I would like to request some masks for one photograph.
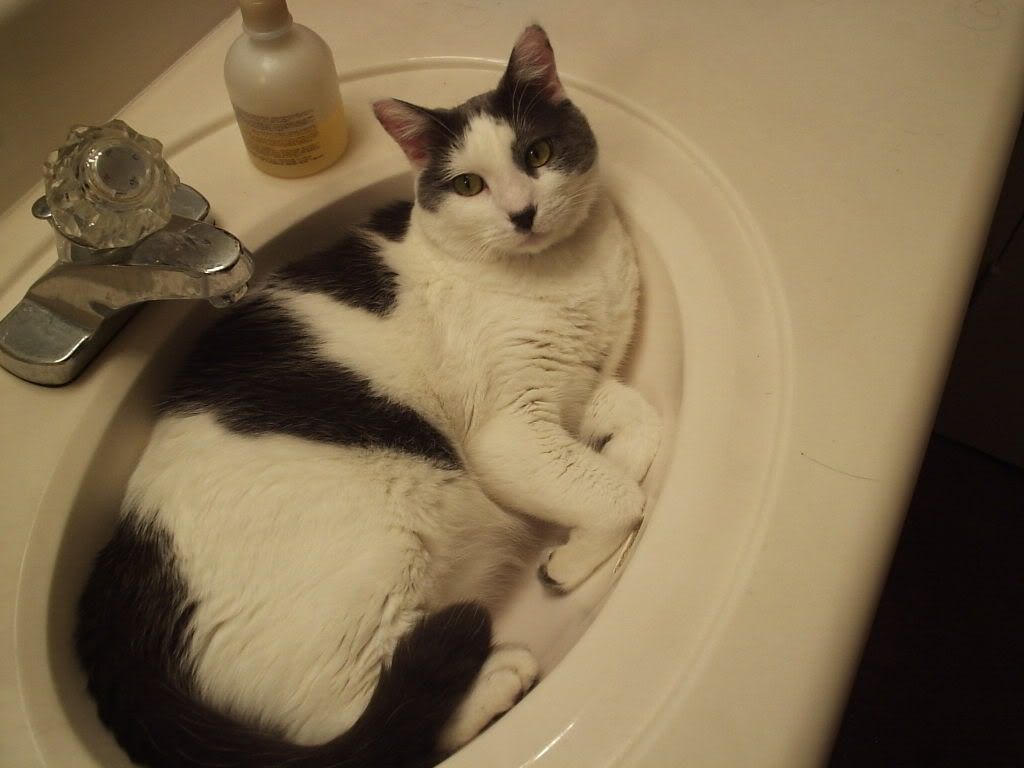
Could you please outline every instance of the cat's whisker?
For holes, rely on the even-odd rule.
[[[534,94],[530,101],[523,112],[523,117],[524,119],[530,115],[534,106],[543,94],[543,91],[538,89]]]
[[[525,88],[516,80],[513,85],[512,104],[512,123],[514,128],[518,131],[522,131],[524,125],[520,108]]]

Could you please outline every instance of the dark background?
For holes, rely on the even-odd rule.
[[[1019,133],[924,462],[832,753],[828,768],[901,767],[1024,768],[1024,363],[1024,137]]]

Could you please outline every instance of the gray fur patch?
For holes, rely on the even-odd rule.
[[[552,144],[552,157],[547,168],[569,174],[586,173],[598,159],[596,140],[583,113],[567,99],[553,105],[537,85],[517,83],[506,73],[496,89],[472,98],[454,109],[430,110],[437,128],[431,144],[430,160],[418,177],[416,194],[419,205],[429,211],[436,211],[447,194],[456,194],[445,179],[448,157],[463,144],[470,120],[477,115],[487,115],[506,123],[514,130],[515,138],[511,151],[514,162],[528,175],[536,177],[542,169],[530,168],[526,162],[526,152],[537,140],[546,139]]]

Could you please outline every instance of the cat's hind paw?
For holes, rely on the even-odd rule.
[[[527,648],[511,644],[503,644],[495,647],[481,669],[473,686],[441,734],[439,746],[444,752],[452,752],[469,742],[492,722],[510,709],[532,688],[539,676],[539,667],[536,659]]]
[[[640,483],[644,480],[656,456],[661,440],[661,424],[653,421],[644,432],[640,433],[612,435],[602,447],[601,453],[635,482]]]
[[[603,382],[594,394],[584,414],[580,428],[581,439],[603,455],[629,477],[638,483],[642,482],[655,458],[661,441],[662,421],[660,414],[639,391],[630,386],[609,378]]]

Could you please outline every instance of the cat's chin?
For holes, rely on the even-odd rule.
[[[525,258],[539,255],[568,238],[572,234],[547,232],[543,233],[533,232],[517,235],[511,243],[510,241],[501,247],[495,248],[494,255],[500,258]]]
[[[531,232],[522,235],[517,251],[525,255],[535,255],[540,253],[562,238],[554,237],[552,233]]]

